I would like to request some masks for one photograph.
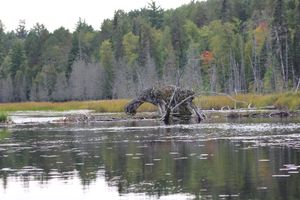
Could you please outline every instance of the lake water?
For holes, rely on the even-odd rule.
[[[149,120],[141,121],[106,122],[90,124],[73,124],[69,125],[49,124],[16,125],[5,129],[0,129],[0,200],[7,200],[28,199],[32,200],[63,199],[81,200],[100,199],[243,199],[300,199],[300,119],[248,119],[245,121],[241,120],[185,125],[175,125],[165,126],[158,122]]]

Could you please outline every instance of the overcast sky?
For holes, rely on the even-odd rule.
[[[145,7],[152,0],[1,0],[0,5],[0,19],[5,27],[5,31],[15,30],[19,24],[19,20],[25,20],[27,29],[32,28],[37,22],[45,25],[48,30],[52,31],[62,26],[73,32],[76,23],[80,18],[85,20],[87,24],[92,25],[95,29],[99,30],[101,24],[104,19],[113,17],[114,11],[120,9],[128,11]],[[156,0],[155,2],[164,9],[175,8],[190,2],[192,0]]]

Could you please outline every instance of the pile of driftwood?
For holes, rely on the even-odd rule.
[[[77,123],[88,122],[92,120],[93,122],[94,118],[94,116],[93,118],[90,114],[84,113],[78,113],[74,114],[70,114],[66,115],[62,118],[62,120],[56,122],[67,123]]]
[[[134,99],[125,106],[125,112],[130,115],[135,115],[137,110],[143,103],[147,102],[152,104],[158,107],[161,115],[161,119],[165,124],[169,124],[171,119],[175,118],[180,119],[185,121],[190,120],[193,112],[197,115],[197,122],[200,123],[204,119],[205,115],[199,111],[195,104],[192,102],[196,94],[192,91],[187,89],[183,89],[175,86],[165,86],[163,87],[153,87],[142,91],[140,95],[135,99]]]

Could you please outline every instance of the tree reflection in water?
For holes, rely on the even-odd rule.
[[[37,181],[41,184],[47,185],[50,180],[56,178],[62,181],[71,181],[78,176],[85,188],[104,177],[109,187],[117,187],[120,195],[131,193],[137,194],[144,193],[148,196],[153,196],[157,197],[174,194],[189,194],[197,198],[215,199],[219,198],[232,199],[289,199],[289,196],[300,200],[300,193],[299,189],[300,181],[298,173],[300,164],[299,149],[300,145],[291,147],[278,145],[267,145],[266,139],[262,140],[233,139],[229,137],[214,137],[218,130],[212,129],[191,129],[179,126],[168,128],[156,128],[113,130],[89,129],[69,131],[45,129],[22,129],[13,131],[0,139],[0,177],[4,190],[8,187],[13,187],[13,182],[22,181],[25,188],[33,181]],[[222,135],[230,134],[230,130]],[[269,142],[275,140],[270,137]],[[14,180],[9,177],[16,177]]]

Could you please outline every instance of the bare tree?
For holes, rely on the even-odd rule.
[[[103,71],[104,73],[103,67],[96,63],[88,63],[86,66],[86,70],[84,75],[86,80],[85,82],[86,86],[86,91],[85,89],[86,97],[84,98],[89,99],[97,99],[101,98],[102,94],[101,87],[102,89],[103,81]]]
[[[217,69],[216,64],[212,63],[214,64],[211,64],[210,77],[210,87],[211,85],[210,91],[212,92],[216,92],[217,90]]]
[[[15,86],[14,90],[15,94],[15,100],[20,101],[25,101],[26,99],[26,82],[25,77],[23,72],[19,71],[18,71],[15,77]]]
[[[6,79],[4,78],[0,79],[0,102],[8,102],[13,100],[13,87],[12,80],[10,76],[9,75]]]
[[[177,69],[176,67],[175,56],[173,51],[170,51],[165,61],[163,71],[163,83],[166,85],[176,85]]]
[[[157,83],[158,80],[158,76],[156,72],[156,68],[154,60],[148,54],[146,61],[145,66],[143,66],[139,67],[138,74],[140,82],[140,86],[139,89],[140,91],[153,86]]]
[[[58,101],[62,101],[69,100],[70,98],[70,90],[68,86],[68,83],[66,78],[65,73],[60,73],[57,75],[57,79],[54,90],[52,94],[52,98]]]
[[[70,86],[71,98],[75,100],[84,100],[86,95],[86,75],[85,75],[87,70],[86,67],[86,63],[82,60],[77,60],[79,61],[75,61],[72,66],[72,70],[69,81]]]
[[[97,99],[101,98],[102,94],[101,90],[103,85],[103,73],[104,69],[99,64],[93,63],[86,63],[81,60],[77,60],[72,66],[72,70],[69,81],[69,89],[71,94],[71,98],[75,100]]]
[[[124,62],[120,61],[122,62],[118,62],[116,73],[114,88],[114,96],[117,98],[128,98],[136,96],[138,92],[137,87],[138,89],[137,85],[134,80],[135,71],[131,70],[129,66]]]
[[[204,89],[203,86],[202,75],[200,65],[200,58],[198,58],[199,56],[198,48],[196,47],[191,46],[188,50],[187,55],[188,60],[186,65],[184,68],[184,72],[182,78],[181,82],[180,80],[181,86],[188,88],[192,88],[195,91]]]
[[[35,79],[32,85],[30,93],[30,100],[33,101],[49,101],[48,91],[46,86],[45,83],[44,77],[42,73],[39,73]]]

